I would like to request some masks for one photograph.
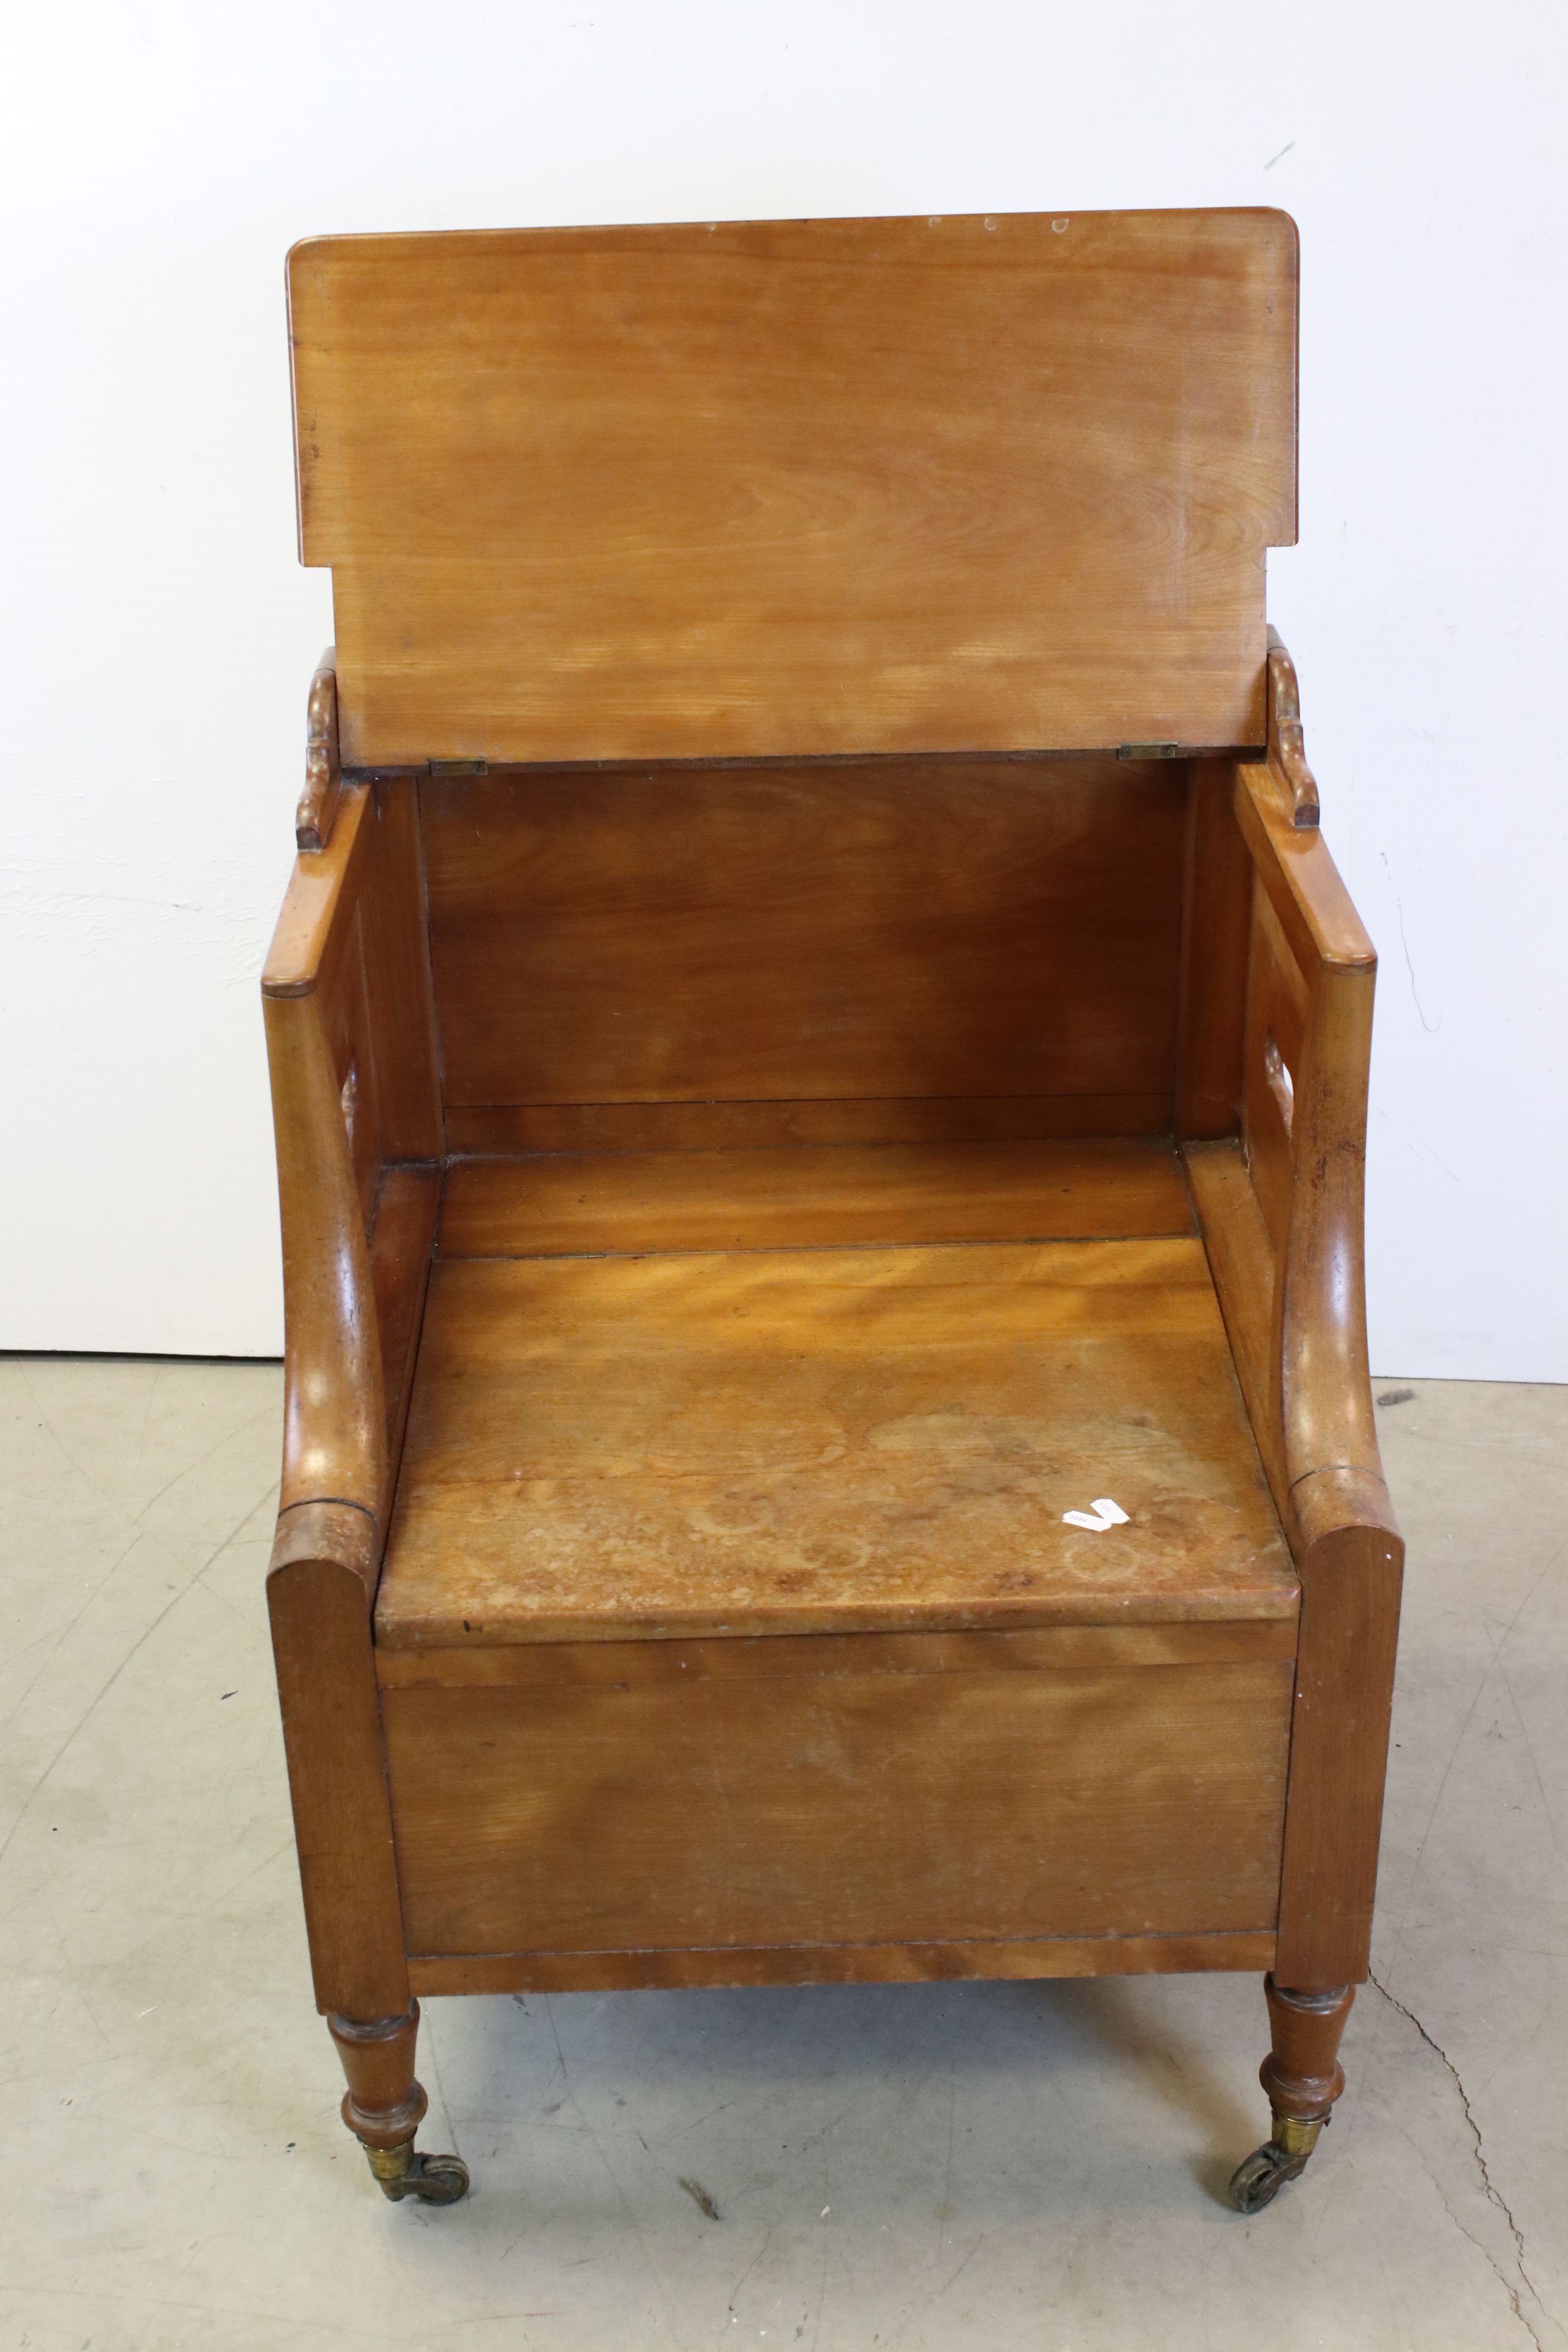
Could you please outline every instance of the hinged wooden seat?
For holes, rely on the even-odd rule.
[[[270,1601],[316,1986],[350,2075],[345,2114],[389,2194],[447,2200],[467,2184],[457,2160],[417,2157],[416,1992],[1216,1968],[1270,1969],[1272,2140],[1237,2176],[1246,2210],[1300,2169],[1338,2090],[1338,2033],[1367,1958],[1401,1556],[1373,1437],[1361,1299],[1361,1173],[1374,958],[1321,842],[1292,665],[1264,620],[1264,550],[1294,537],[1296,238],[1279,214],[1224,212],[734,225],[320,240],[290,257],[302,554],[332,566],[339,643],[312,686],[299,861],[264,982],[277,1113],[288,1312],[288,1431]]]
[[[1121,1141],[838,1147],[470,1161],[452,1171],[374,1621],[378,1645],[403,1649],[609,1638],[1295,1619],[1298,1589],[1240,1401],[1217,1301],[1173,1150]],[[1128,1511],[1128,1525],[1089,1540],[1062,1517],[1107,1491]]]

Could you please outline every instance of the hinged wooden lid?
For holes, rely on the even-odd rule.
[[[333,568],[342,759],[349,766],[482,758],[496,761],[1262,745],[1265,735],[1263,551],[1295,538],[1296,233],[1279,211],[1215,211],[787,222],[321,238],[289,257],[302,560]]]

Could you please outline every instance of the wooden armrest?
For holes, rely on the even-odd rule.
[[[330,990],[350,940],[353,915],[368,835],[364,822],[369,801],[369,787],[355,784],[343,793],[339,816],[326,848],[296,861],[263,970],[262,987],[266,999],[298,997]]]
[[[1368,1960],[1404,1551],[1382,1474],[1367,1366],[1363,1254],[1363,1139],[1376,957],[1315,825],[1303,824],[1291,783],[1274,761],[1235,766],[1229,809],[1252,867],[1224,908],[1225,973],[1245,983],[1246,1018],[1239,1059],[1241,1139],[1214,1131],[1226,1106],[1216,1087],[1197,1106],[1205,1121],[1184,1151],[1240,1382],[1280,1516],[1300,1572],[1302,1589],[1275,1975],[1284,1986],[1328,1989],[1363,1979]],[[1230,856],[1211,809],[1207,822],[1224,857]]]
[[[342,1074],[328,1025],[352,943],[366,844],[367,789],[347,792],[328,847],[295,868],[263,976],[263,999],[271,1076],[282,1230],[286,1320],[284,1459],[280,1512],[314,1502],[351,1506],[379,1520],[386,1497],[387,1466],[384,1394],[365,1211],[352,1148],[360,1076],[354,1066]]]
[[[337,772],[331,672],[324,667],[311,687],[312,782],[322,789],[300,810],[299,854],[263,975],[263,998],[273,1092],[283,1245],[286,1395],[282,1493],[267,1590],[318,2002],[324,2010],[368,2019],[405,2015],[410,2003],[374,1659],[374,1603],[433,1244],[443,1150],[413,784],[343,784]]]
[[[322,846],[299,854],[262,978],[276,1129],[284,1261],[286,1405],[280,1540],[288,1515],[307,1505],[343,1506],[369,1517],[380,1541],[409,1391],[435,1224],[441,1151],[427,961],[420,904],[412,786],[345,784]]]
[[[1376,953],[1317,828],[1298,829],[1285,790],[1269,765],[1238,765],[1236,771],[1235,810],[1259,878],[1302,966],[1310,970],[1314,963],[1366,973],[1369,985],[1376,969]]]
[[[1277,1501],[1298,1551],[1332,1527],[1363,1526],[1394,1532],[1375,1436],[1366,1355],[1363,1247],[1364,1135],[1376,954],[1316,826],[1302,826],[1290,787],[1274,761],[1237,765],[1231,770],[1230,812],[1249,864],[1250,914],[1245,918],[1246,1024],[1240,1056],[1240,1140],[1193,1141],[1186,1153],[1243,1384]]]
[[[1367,1480],[1383,1491],[1377,1513],[1388,1512],[1373,1413],[1365,1337],[1363,1236],[1365,1115],[1376,957],[1318,830],[1300,828],[1269,770],[1237,767],[1235,809],[1263,892],[1256,918],[1243,1089],[1249,1158],[1278,1263],[1274,1365],[1286,1478],[1292,1513],[1305,1501],[1304,1482],[1313,1482],[1312,1517],[1320,1523],[1332,1496],[1352,1514],[1369,1505]]]

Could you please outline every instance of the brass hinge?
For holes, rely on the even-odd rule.
[[[458,758],[442,760],[432,759],[427,761],[427,771],[431,776],[439,778],[461,776],[482,775],[488,772],[488,761],[482,758],[473,759]]]
[[[1119,746],[1116,755],[1120,761],[1173,760],[1181,756],[1180,746],[1173,742],[1150,742],[1146,743],[1125,743]]]

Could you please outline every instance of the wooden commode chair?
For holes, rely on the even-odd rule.
[[[416,1995],[1222,1969],[1268,1972],[1273,2137],[1236,2178],[1244,2210],[1300,2170],[1342,2082],[1335,2051],[1368,1952],[1403,1550],[1378,1465],[1363,1340],[1361,1186],[1374,957],[1321,838],[1289,660],[1264,621],[1265,550],[1295,538],[1297,238],[1276,211],[787,222],[324,238],[289,263],[302,556],[332,568],[337,644],[313,682],[299,858],[263,982],[276,1109],[287,1297],[287,1430],[270,1604],[315,1986],[349,2077],[344,2114],[388,2195],[460,2196],[461,2163],[417,2153]]]

